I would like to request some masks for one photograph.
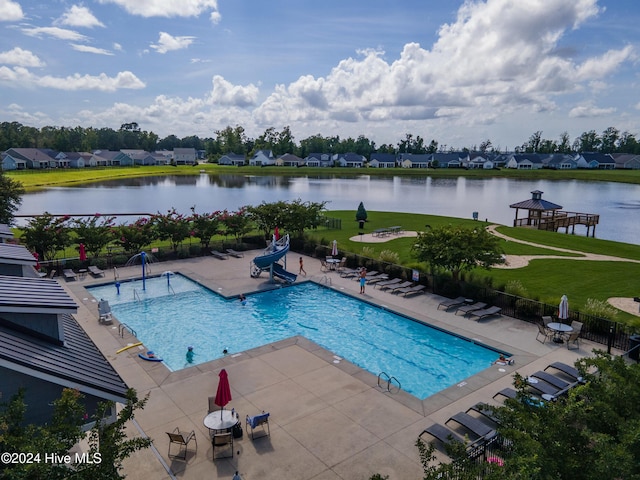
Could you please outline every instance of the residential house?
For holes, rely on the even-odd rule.
[[[615,169],[640,169],[640,155],[632,154],[611,154],[615,162]]]
[[[543,165],[540,155],[535,153],[529,153],[525,154],[511,154],[506,164],[506,168],[529,170],[537,169],[541,169]]]
[[[22,160],[26,166],[26,168],[33,169],[55,168],[57,166],[57,162],[54,157],[50,155],[51,150],[32,148],[10,148],[5,153],[13,158],[16,163],[18,159]]]
[[[120,151],[96,150],[93,154],[89,161],[89,165],[101,167],[110,166],[133,166],[133,161],[131,158]]]
[[[402,168],[427,168],[431,166],[431,162],[433,157],[432,154],[421,154],[401,153],[398,157],[398,162]]]
[[[471,153],[467,156],[468,160],[465,166],[470,169],[494,169],[494,163],[489,154],[483,153]]]
[[[431,166],[439,168],[460,168],[467,165],[469,161],[469,154],[465,152],[437,152],[431,155]]]
[[[195,148],[173,148],[173,159],[176,165],[192,165],[196,164],[197,158],[197,153]]]
[[[156,160],[150,153],[143,150],[135,149],[124,149],[120,151],[131,159],[133,165],[144,166],[148,166],[157,165]]]
[[[288,166],[299,167],[304,166],[304,159],[292,154],[288,153],[277,158],[275,164],[279,166]]]
[[[366,161],[365,157],[352,152],[351,152],[334,155],[334,161],[341,167],[358,168],[362,168]]]
[[[327,153],[310,153],[305,159],[305,164],[309,167],[330,167],[334,166],[334,162],[332,156]]]
[[[25,423],[42,424],[50,421],[53,411],[53,402],[59,399],[64,388],[76,389],[83,395],[82,402],[90,419],[97,411],[99,403],[106,401],[125,403],[128,387],[71,314],[77,313],[77,305],[56,280],[38,277],[33,267],[35,260],[32,254],[22,245],[0,244],[0,389],[3,401],[7,401],[23,388],[26,406]],[[116,410],[112,408],[107,420],[116,420]]]
[[[275,165],[275,157],[271,150],[257,150],[254,154],[249,160],[249,164],[253,166],[268,166]]]
[[[79,168],[83,168],[89,165],[92,154],[87,152],[61,152],[56,155],[56,158],[60,167]],[[62,163],[64,160],[64,164]]]
[[[376,152],[371,154],[369,164],[370,168],[393,168],[397,166],[396,159],[396,155],[388,153],[380,153]]]
[[[598,169],[605,169],[603,170],[615,169],[616,163],[612,156],[609,154],[598,153],[588,152],[582,152],[579,156],[583,159],[587,166],[587,168]]]
[[[246,162],[245,154],[236,154],[231,152],[219,158],[218,163],[220,165],[244,166]]]
[[[578,158],[572,155],[566,154],[552,154],[547,156],[543,156],[542,159],[543,165],[547,168],[560,170],[577,169],[578,167]]]
[[[2,152],[1,157],[1,168],[3,171],[18,170],[25,170],[27,167],[27,163],[25,159],[20,157],[13,156],[8,152]]]

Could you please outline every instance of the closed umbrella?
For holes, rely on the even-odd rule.
[[[82,243],[80,243],[79,246],[79,259],[82,263],[83,262],[85,261],[87,257],[86,254],[85,245]]]
[[[564,320],[568,319],[569,315],[569,312],[568,299],[566,295],[563,295],[560,302],[558,312],[558,317],[560,320]]]
[[[221,420],[222,418],[222,410],[232,399],[228,377],[226,370],[222,369],[219,374],[219,381],[216,395],[215,400],[215,404],[221,407]]]
[[[274,230],[274,234],[275,240],[278,240],[280,236],[279,231],[279,229],[277,225]]]
[[[334,256],[334,257],[338,255],[337,240],[333,240],[332,245],[331,255]]]
[[[37,252],[33,252],[33,254],[32,254],[36,261],[35,269],[38,271],[39,271],[41,267],[39,263],[39,255]]]

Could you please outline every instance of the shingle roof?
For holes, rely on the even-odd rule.
[[[9,239],[14,237],[13,233],[9,225],[5,224],[0,224],[0,238]]]
[[[111,400],[121,402],[126,400],[127,386],[103,355],[71,315],[61,315],[61,320],[64,331],[64,346],[31,336],[27,333],[15,330],[0,322],[0,359],[6,368],[22,371],[32,376],[45,379],[52,382]]]
[[[43,278],[31,278],[0,275],[0,313],[5,312],[37,312],[60,313],[76,313],[77,305],[56,280]]]
[[[36,265],[37,261],[31,252],[25,247],[21,245],[2,243],[0,243],[0,263],[9,264]]]

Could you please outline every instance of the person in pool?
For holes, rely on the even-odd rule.
[[[504,355],[505,354],[501,354],[498,359],[494,362],[494,364],[499,365],[513,365],[514,363],[514,359],[512,358],[507,359]]]
[[[186,361],[189,363],[193,363],[195,353],[192,346],[189,346],[186,355]]]
[[[239,298],[240,302],[242,305],[246,305],[247,301],[247,300],[244,294],[240,294]]]

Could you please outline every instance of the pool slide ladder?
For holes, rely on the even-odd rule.
[[[393,394],[392,388],[395,384],[395,388],[393,390],[400,391],[401,389],[401,385],[397,378],[393,376],[389,376],[386,372],[380,372],[378,376],[378,380],[377,381],[378,387],[383,388],[383,384],[382,386],[381,383],[386,383],[386,390]]]

